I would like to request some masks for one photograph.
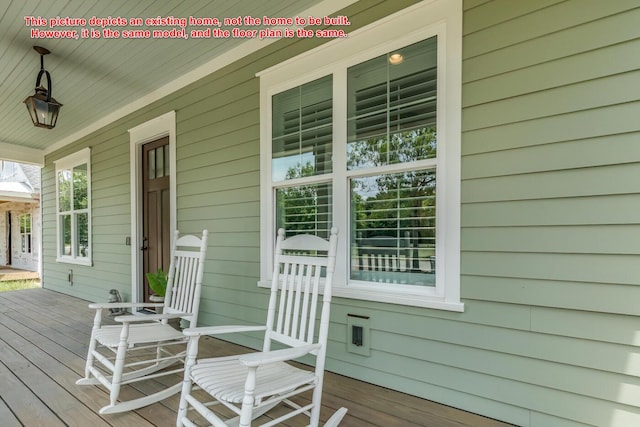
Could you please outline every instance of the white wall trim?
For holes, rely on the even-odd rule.
[[[176,178],[176,111],[171,111],[139,125],[129,130],[130,138],[130,171],[131,235],[131,301],[140,302],[142,298],[139,280],[142,267],[142,255],[140,251],[142,232],[142,206],[141,199],[142,195],[140,166],[141,162],[141,149],[142,145],[166,136],[169,136],[170,168],[170,236],[173,236],[177,227]]]
[[[3,142],[0,142],[0,160],[4,160],[22,163],[31,164],[42,167],[44,166],[44,151]]]

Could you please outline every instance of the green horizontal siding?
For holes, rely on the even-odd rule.
[[[462,238],[462,245],[466,251],[497,252],[544,253],[573,254],[604,254],[608,255],[623,254],[640,255],[640,247],[637,243],[640,239],[640,225],[623,225],[586,225],[566,226],[488,227],[467,228]]]
[[[466,10],[465,21],[463,80],[462,236],[461,294],[469,311],[479,301],[503,304],[495,306],[496,316],[508,319],[511,314],[505,307],[517,306],[527,311],[528,330],[520,327],[478,330],[471,324],[461,344],[472,348],[456,352],[442,348],[439,362],[491,377],[472,379],[486,385],[496,380],[494,398],[530,411],[518,424],[537,426],[572,426],[581,425],[624,426],[640,424],[640,365],[637,360],[637,299],[640,295],[639,239],[640,177],[640,122],[634,118],[640,108],[638,91],[640,30],[636,24],[640,14],[637,2],[625,1],[506,2],[497,0]],[[460,336],[454,325],[442,326],[450,336]],[[457,339],[440,337],[447,344],[456,344]],[[504,378],[512,382],[496,387]]]
[[[464,0],[461,291],[466,309],[461,313],[337,298],[332,307],[328,367],[332,371],[523,426],[572,427],[583,425],[640,425],[640,361],[637,354],[637,303],[640,299],[640,216],[639,84],[640,10],[636,1],[542,0],[531,2],[504,0]],[[200,317],[202,324],[263,323],[268,290],[256,287],[260,268],[260,171],[259,72],[320,44],[319,40],[281,40],[48,156],[42,175],[44,286],[90,300],[105,301],[108,289],[117,288],[128,299],[130,288],[130,247],[124,244],[130,230],[129,136],[127,130],[173,109],[177,117],[177,220],[181,232],[210,231]],[[92,147],[92,203],[94,267],[55,263],[55,186],[53,161],[87,146]],[[356,29],[416,2],[360,1],[344,11]],[[348,314],[370,316],[370,358],[346,352]],[[261,347],[259,334],[244,334],[231,339],[246,346]],[[66,284],[67,270],[74,269],[74,285]]]
[[[507,201],[492,201],[472,203],[464,203],[462,210],[462,227],[493,226],[570,225],[601,224],[637,224],[637,213],[640,209],[640,199],[636,193],[623,194],[546,199],[513,200]]]
[[[640,102],[633,102],[605,107],[600,109],[580,111],[568,113],[558,116],[539,118],[502,125],[474,130],[467,130],[464,134],[464,141],[462,149],[463,155],[545,144],[628,133],[637,132],[638,128],[637,122],[629,119],[629,111],[637,111],[640,107]]]
[[[501,277],[527,278],[603,283],[628,284],[637,284],[640,276],[640,266],[637,255],[620,255],[580,254],[493,252],[469,252],[463,247],[461,268],[462,274]]]
[[[621,134],[604,136],[517,148],[509,148],[499,151],[470,154],[464,157],[462,163],[463,179],[494,177],[517,174],[584,168],[613,164],[635,163],[640,161],[640,148],[638,143],[638,133]],[[575,156],[576,152],[580,152],[580,156]]]
[[[464,51],[465,58],[475,57],[499,49],[507,49],[516,44],[523,43],[535,38],[553,35],[566,29],[610,16],[639,6],[634,0],[617,0],[613,2],[603,2],[599,0],[581,0],[577,1],[565,1],[549,6],[549,2],[523,2],[527,3],[535,3],[547,6],[537,10],[529,5],[511,6],[513,8],[508,19],[486,28],[481,31],[465,34]],[[499,2],[508,4],[508,0]],[[465,28],[473,27],[470,23]],[[485,7],[491,7],[489,2]]]
[[[469,275],[462,274],[461,281],[465,299],[480,301],[497,301],[528,306],[555,307],[562,307],[563,309],[631,315],[637,315],[638,311],[637,301],[640,296],[640,288],[637,284],[629,285],[623,285],[607,283],[572,281],[563,281],[557,280]]]
[[[514,200],[541,199],[564,197],[578,197],[600,195],[623,194],[635,193],[638,189],[637,179],[638,175],[638,163],[627,163],[618,165],[607,165],[590,168],[585,168],[534,173],[518,174],[507,176],[493,177],[462,181],[462,203]]]
[[[532,86],[537,89],[553,87],[555,82],[560,84],[637,69],[629,66],[638,62],[634,55],[622,56],[617,55],[630,47],[626,42],[633,42],[638,36],[638,28],[634,24],[638,18],[638,9],[624,10],[638,5],[632,1],[621,1],[609,6],[614,7],[620,5],[624,13],[605,14],[598,19],[580,19],[579,25],[572,25],[563,18],[566,27],[554,32],[537,36],[529,35],[528,39],[513,44],[507,49],[499,49],[491,50],[492,45],[485,46],[486,51],[479,55],[472,55],[465,49],[465,57],[463,80],[470,87],[468,95],[465,88],[464,99],[468,96],[475,98],[474,81],[481,85],[485,82],[498,82],[502,80],[507,84],[501,88],[499,84],[493,84],[492,89],[497,93],[486,95],[490,99],[499,99],[503,93],[517,91],[524,86]],[[598,59],[615,58],[615,61],[598,61],[585,64],[583,58]],[[583,17],[583,13],[574,13],[565,19],[572,19]],[[528,27],[537,25],[536,21],[528,23]],[[552,13],[558,12],[556,8],[549,8]],[[568,66],[573,73],[565,73]],[[574,3],[567,3],[570,7],[575,7]],[[540,17],[536,19],[548,19],[548,17]],[[587,67],[577,67],[581,63]],[[466,40],[474,36],[469,34]]]

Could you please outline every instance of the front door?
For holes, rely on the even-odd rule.
[[[142,145],[142,208],[143,232],[141,249],[143,254],[143,265],[141,283],[143,283],[143,293],[144,301],[149,301],[150,289],[146,277],[146,272],[155,272],[160,268],[167,274],[170,260],[170,195],[169,138],[165,137]]]

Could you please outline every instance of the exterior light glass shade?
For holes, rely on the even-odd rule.
[[[34,48],[41,56],[41,68],[38,75],[34,95],[27,97],[24,101],[34,126],[43,128],[52,129],[56,124],[60,108],[62,104],[58,102],[51,96],[52,86],[51,78],[49,72],[44,69],[43,60],[43,55],[50,53],[47,49],[36,46]],[[47,89],[40,85],[41,79],[44,74],[47,79]]]
[[[48,95],[48,91],[41,86],[40,86],[35,89],[35,94],[26,98],[24,102],[31,117],[33,124],[37,127],[52,129],[56,124],[60,108],[62,105],[53,98]]]

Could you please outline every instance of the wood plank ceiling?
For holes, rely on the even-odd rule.
[[[226,0],[190,0],[169,2],[149,0],[132,1],[126,0],[0,0],[0,158],[11,158],[12,147],[35,149],[44,152],[82,132],[119,109],[139,100],[224,53],[250,41],[235,38],[219,39],[103,39],[82,38],[74,39],[32,38],[31,29],[50,30],[73,30],[78,28],[61,27],[53,28],[28,26],[24,17],[61,18],[87,18],[86,28],[101,30],[98,26],[89,26],[91,17],[153,18],[162,17],[188,18],[253,16],[290,17],[301,15],[313,6],[318,7],[319,0],[280,0],[260,1]],[[37,128],[32,125],[23,102],[26,97],[33,94],[39,66],[39,56],[33,49],[34,44],[42,46],[53,52],[45,57],[44,65],[51,75],[53,82],[53,96],[63,104],[57,126],[51,130]],[[177,27],[155,27],[166,31]],[[339,2],[333,1],[334,10]],[[134,27],[120,27],[130,30]]]

